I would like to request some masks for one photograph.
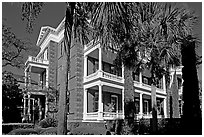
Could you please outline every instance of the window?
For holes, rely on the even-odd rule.
[[[160,115],[162,114],[162,104],[160,100],[157,100],[157,114]]]
[[[178,85],[178,89],[181,89],[182,85],[182,79],[178,77],[177,76]]]
[[[139,81],[139,72],[137,71],[138,72],[133,72],[133,80],[140,82]]]
[[[148,77],[142,76],[142,83],[149,85],[150,85],[150,81]]]
[[[181,100],[179,100],[179,109],[180,115],[183,115],[183,109],[182,111],[183,107],[183,101]]]
[[[162,80],[164,79],[160,79],[158,82],[157,87],[158,88],[162,89],[163,87],[163,81]]]
[[[99,64],[98,60],[94,59],[93,64],[93,72],[95,73],[99,68]]]
[[[99,97],[99,93],[97,92],[95,92],[94,97],[94,112],[97,112],[98,110],[98,105]]]
[[[60,85],[61,81],[61,79],[62,73],[61,75],[62,71],[62,65],[58,67],[57,76],[57,85]]]
[[[111,95],[111,104],[113,105],[113,109],[112,112],[117,112],[118,108],[118,96],[114,95]]]
[[[139,114],[140,110],[140,104],[139,99],[135,99],[135,102],[136,114]]]
[[[148,101],[146,100],[144,100],[144,106],[143,104],[144,109],[143,107],[143,112],[144,114],[148,114],[149,110],[148,106],[149,108],[148,103]]]
[[[58,58],[60,58],[63,54],[64,45],[64,41],[60,42],[60,44],[58,46]]]

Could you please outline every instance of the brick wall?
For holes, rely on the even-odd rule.
[[[70,114],[68,117],[68,119],[73,119],[73,120],[77,119],[78,120],[82,120],[83,116],[83,74],[83,60],[84,62],[83,53],[83,47],[81,44],[77,43],[76,43],[71,47],[70,54],[70,69],[69,82],[70,100],[69,111],[74,114]]]

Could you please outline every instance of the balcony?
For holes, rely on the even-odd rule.
[[[49,61],[47,60],[42,59],[31,56],[28,56],[28,58],[25,64],[25,71],[29,71],[29,67],[30,68],[30,72],[34,73],[38,73],[39,74],[43,72],[43,70],[44,72],[46,68],[47,70],[49,63]]]
[[[28,58],[25,64],[26,66],[30,63],[41,64],[48,65],[49,63],[49,61],[47,60],[42,59],[31,56],[28,56]]]
[[[137,87],[138,87],[145,90],[151,91],[151,85],[146,84],[138,82],[139,81],[134,81],[134,86]],[[159,93],[165,94],[166,93],[164,89],[158,88],[156,88],[156,92]]]
[[[122,77],[109,73],[105,72],[101,70],[100,70],[96,71],[96,72],[89,75],[85,77],[84,78],[84,82],[92,81],[93,80],[98,78],[102,78],[116,82],[123,83],[124,81]]]

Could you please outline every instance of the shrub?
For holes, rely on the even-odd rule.
[[[42,128],[53,127],[57,127],[57,120],[53,118],[48,117],[44,119],[39,122],[39,126]]]
[[[23,129],[28,128],[34,128],[34,125],[30,123],[2,123],[2,133],[6,134],[15,129],[19,129],[19,128]]]
[[[37,134],[38,136],[38,132],[34,129],[30,128],[32,129],[18,129],[12,130],[12,131],[7,134],[9,135],[26,135]]]
[[[72,130],[71,133],[73,135],[106,135],[106,129],[101,127],[89,126],[81,126],[79,127],[78,127]]]
[[[41,130],[39,134],[42,135],[57,135],[57,128],[55,127],[49,127],[47,128],[46,128],[42,130]]]

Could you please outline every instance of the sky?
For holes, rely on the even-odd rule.
[[[28,39],[34,45],[36,44],[39,33],[42,26],[50,26],[54,28],[56,28],[65,16],[65,2],[46,2],[43,9],[41,13],[38,17],[35,22],[34,30],[30,35],[26,30],[26,22],[21,20],[21,4],[23,3],[11,2],[2,2],[2,19],[7,25],[7,26],[11,27],[11,30],[15,33],[18,38],[23,39]],[[195,12],[199,17],[198,22],[194,29],[194,33],[196,34],[202,43],[202,3],[196,2],[188,2],[184,3],[183,2],[184,6],[186,6],[195,11]],[[24,75],[22,69],[20,69],[12,68],[8,67],[9,70],[16,74],[20,74]],[[198,76],[202,81],[202,66],[201,64],[198,70]],[[200,46],[197,50],[198,55],[202,55],[202,46]]]

